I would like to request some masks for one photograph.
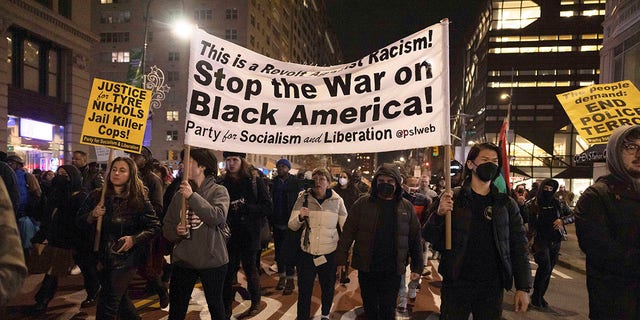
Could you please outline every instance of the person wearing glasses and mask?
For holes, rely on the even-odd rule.
[[[589,296],[589,315],[591,319],[640,319],[640,254],[640,125],[621,127],[615,130],[609,138],[606,148],[606,162],[610,174],[599,177],[595,183],[584,191],[577,202],[574,212],[576,216],[576,233],[580,247],[586,255],[587,285]]]
[[[514,308],[516,312],[526,312],[528,305],[531,274],[526,236],[517,203],[505,193],[500,193],[492,182],[500,174],[501,159],[499,146],[489,143],[483,143],[472,146],[465,163],[464,180],[462,186],[451,191],[444,191],[432,206],[434,212],[423,229],[423,236],[441,255],[439,271],[443,278],[441,293],[441,319],[467,319],[471,313],[474,319],[501,319],[504,289],[510,290],[515,282]],[[445,250],[445,218],[447,214],[451,214],[451,250]]]

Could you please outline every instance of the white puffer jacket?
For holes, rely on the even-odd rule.
[[[336,250],[339,238],[337,226],[343,227],[347,217],[347,212],[342,198],[335,192],[331,191],[331,196],[323,201],[321,205],[308,191],[303,191],[299,195],[294,205],[288,226],[291,230],[296,231],[302,227],[303,223],[299,218],[300,210],[305,200],[305,195],[309,195],[307,197],[309,212],[309,224],[310,228],[308,248],[304,248],[304,230],[300,240],[300,244],[303,251],[313,255],[322,255],[331,253]]]

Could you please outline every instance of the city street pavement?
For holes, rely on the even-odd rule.
[[[563,242],[559,259],[548,294],[552,309],[548,310],[531,310],[525,315],[513,313],[513,292],[505,292],[504,319],[583,319],[587,317],[588,308],[585,281],[585,257],[578,247],[574,225],[567,225],[568,240]],[[9,304],[4,314],[0,314],[0,319],[59,319],[66,320],[95,319],[96,307],[80,309],[79,304],[85,297],[81,275],[69,276],[61,279],[58,291],[45,315],[31,316],[24,312],[34,303],[33,298],[44,275],[30,275],[26,280],[21,293]],[[265,273],[260,277],[263,289],[262,312],[251,319],[270,320],[296,318],[297,289],[290,295],[282,295],[282,291],[276,291],[277,275],[270,267],[273,263],[273,249],[263,253],[262,262]],[[437,319],[440,305],[440,276],[437,272],[438,260],[430,260],[429,265],[432,275],[422,281],[421,288],[415,300],[409,302],[409,313],[397,314],[396,320],[415,319],[426,320]],[[360,296],[356,271],[352,270],[349,276],[351,282],[346,285],[337,284],[331,318],[349,320],[363,319]],[[167,319],[168,309],[160,309],[157,297],[144,294],[145,282],[137,277],[130,289],[129,294],[143,319],[148,320]],[[194,290],[186,319],[210,319],[201,287],[199,283]],[[242,297],[247,291],[241,290],[236,296],[233,313],[237,319],[247,319],[241,315],[249,306],[249,302]],[[320,290],[316,283],[312,300],[312,312],[316,319],[320,319]],[[246,288],[244,276],[240,272],[238,281]],[[534,274],[536,266],[531,257],[532,268]]]
[[[561,245],[560,255],[558,259],[558,265],[575,271],[586,275],[585,254],[581,251],[579,247],[578,242],[575,231],[575,224],[570,224],[566,226],[567,233],[567,241],[563,241]]]

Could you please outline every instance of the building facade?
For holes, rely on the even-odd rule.
[[[605,0],[556,0],[542,1],[520,0],[492,0],[485,3],[474,27],[466,34],[463,79],[458,99],[452,103],[452,115],[463,114],[465,117],[457,117],[453,128],[465,127],[465,132],[459,132],[465,142],[497,142],[499,131],[509,108],[511,113],[508,151],[513,174],[512,182],[517,183],[521,180],[531,181],[548,177],[559,177],[578,180],[561,181],[574,190],[583,190],[590,182],[591,177],[574,174],[560,174],[575,166],[572,157],[588,148],[588,144],[577,135],[555,95],[599,82],[600,72],[600,51],[603,41],[603,24],[605,13]]]
[[[70,163],[71,152],[75,150],[91,150],[86,146],[78,144],[90,88],[90,75],[88,67],[92,44],[98,39],[91,31],[89,17],[91,5],[73,7],[70,0],[35,1],[31,0],[5,0],[0,3],[0,57],[0,110],[0,146],[10,154],[15,153],[23,158],[28,169],[55,169],[59,164]]]
[[[156,66],[163,72],[165,84],[171,87],[158,109],[152,109],[152,121],[147,123],[152,128],[144,143],[150,147],[156,159],[176,162],[183,146],[185,113],[186,109],[189,50],[187,38],[181,38],[172,31],[175,21],[184,18],[209,33],[269,57],[283,61],[313,65],[332,65],[341,63],[341,53],[335,37],[329,26],[324,0],[242,0],[184,1],[164,0],[145,1],[129,0],[95,0],[92,18],[94,31],[101,38],[93,52],[93,76],[113,81],[126,82],[135,52],[144,52],[145,75],[149,73],[152,66]],[[280,156],[250,155],[249,160],[259,167],[272,169]],[[289,157],[296,164],[295,157]]]

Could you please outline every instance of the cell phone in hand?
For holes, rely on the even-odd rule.
[[[113,252],[117,252],[122,248],[125,243],[125,240],[123,239],[121,239],[117,241],[117,242],[112,245],[111,249]]]

